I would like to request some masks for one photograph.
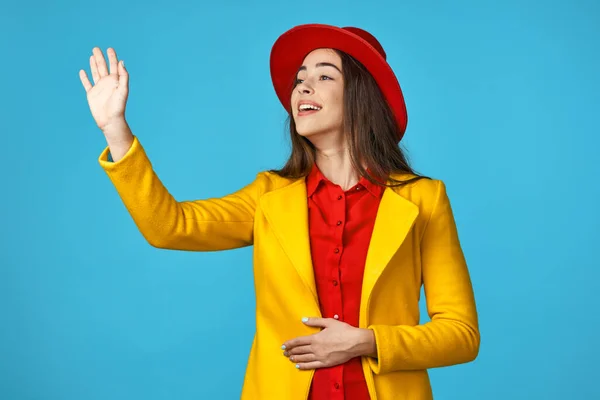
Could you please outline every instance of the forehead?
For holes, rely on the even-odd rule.
[[[332,49],[328,48],[319,48],[321,49],[316,49],[307,54],[304,59],[302,65],[308,67],[313,67],[315,64],[324,62],[333,64],[337,66],[341,69],[341,59],[339,55]]]

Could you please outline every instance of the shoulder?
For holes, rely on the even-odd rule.
[[[391,177],[399,181],[408,182],[400,186],[395,187],[392,189],[402,196],[410,200],[416,200],[420,198],[431,199],[435,199],[439,195],[441,190],[445,190],[445,183],[441,180],[428,177],[422,177],[412,174],[393,174]]]
[[[447,201],[446,185],[443,180],[426,177],[420,177],[410,174],[392,175],[392,177],[398,180],[411,182],[398,187],[393,188],[394,191],[407,200],[419,207],[421,213],[430,214],[433,210],[440,202]]]
[[[284,188],[298,183],[304,180],[303,178],[293,179],[285,178],[269,170],[265,170],[257,173],[254,183],[261,188],[259,189],[263,194],[269,192]]]

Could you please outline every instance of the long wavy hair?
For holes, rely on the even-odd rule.
[[[381,186],[401,186],[427,177],[420,175],[413,170],[404,152],[398,144],[398,128],[394,116],[374,78],[360,62],[345,52],[334,50],[340,57],[342,62],[342,73],[344,78],[343,123],[347,138],[352,165],[361,177]],[[298,134],[291,108],[286,123],[289,127],[291,143],[291,154],[283,168],[270,171],[286,178],[297,179],[308,175],[315,161],[315,147],[308,139]],[[391,174],[410,174],[415,176],[406,180],[392,179]]]

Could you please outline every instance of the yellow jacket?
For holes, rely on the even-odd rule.
[[[319,331],[300,323],[303,316],[321,316],[313,273],[308,232],[306,187],[304,179],[288,180],[268,172],[260,172],[254,181],[236,192],[223,197],[192,201],[177,202],[159,180],[139,140],[135,137],[132,146],[123,158],[114,163],[107,161],[108,147],[100,154],[99,163],[108,175],[142,235],[153,247],[194,251],[216,251],[254,245],[254,274],[256,297],[256,330],[248,362],[241,396],[242,400],[306,400],[314,371],[298,371],[282,354],[281,345],[285,340]],[[427,369],[473,361],[478,354],[480,340],[476,307],[468,269],[461,249],[454,219],[444,185],[441,181],[423,179],[399,189],[386,188],[380,204],[366,261],[361,298],[359,327],[374,330],[378,358],[363,357],[362,363],[372,400],[433,399]],[[430,321],[419,325],[419,298],[422,283],[424,287]]]

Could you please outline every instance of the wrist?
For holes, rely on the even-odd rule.
[[[103,130],[104,135],[108,145],[113,162],[118,162],[129,150],[134,140],[133,134],[125,120],[116,121],[106,126]]]
[[[131,132],[128,124],[125,118],[117,118],[112,120],[105,125],[100,128],[102,132],[106,138],[114,138],[116,139],[123,136],[127,132]]]
[[[374,332],[370,329],[356,328],[359,329],[358,339],[358,343],[356,347],[357,351],[357,356],[365,356],[377,358],[377,350],[375,337]]]

